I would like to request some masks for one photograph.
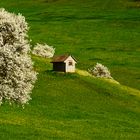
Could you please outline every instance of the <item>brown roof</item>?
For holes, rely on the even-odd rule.
[[[72,56],[70,55],[59,55],[61,56],[57,56],[53,57],[53,61],[52,59],[51,63],[58,62],[63,62],[70,56],[76,61],[76,59]]]

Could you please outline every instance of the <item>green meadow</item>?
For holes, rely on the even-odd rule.
[[[76,73],[74,74],[68,74],[52,72],[52,66],[49,59],[45,59],[34,56],[31,56],[35,64],[35,68],[38,72],[38,80],[35,85],[32,95],[32,99],[24,109],[21,107],[16,105],[10,106],[6,103],[0,107],[0,140],[69,140],[113,140],[140,140],[140,38],[140,2],[135,2],[131,0],[46,0],[0,0],[0,7],[3,7],[10,12],[21,13],[25,16],[30,28],[29,35],[32,40],[32,44],[41,43],[46,43],[55,47],[56,49],[56,55],[68,53],[73,55],[78,60],[77,69],[87,70],[98,62],[103,64],[109,68],[113,78],[121,84],[119,84],[103,79],[99,79],[88,76],[83,76]]]

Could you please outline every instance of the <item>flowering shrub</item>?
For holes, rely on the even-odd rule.
[[[102,77],[112,79],[110,72],[107,67],[106,67],[103,65],[99,63],[97,63],[95,67],[90,69],[89,68],[89,72],[93,75],[97,77]]]
[[[37,43],[32,52],[33,54],[47,58],[49,58],[53,57],[55,52],[55,48],[51,47],[53,46],[48,46],[47,44],[43,44],[45,45]]]
[[[36,77],[36,73],[33,69],[33,63],[30,56],[28,54],[30,50],[30,46],[28,36],[27,34],[28,30],[28,25],[25,20],[24,16],[20,14],[16,15],[12,13],[5,11],[5,9],[0,9],[0,105],[5,100],[11,103],[14,102],[19,103],[22,105],[26,104],[31,99],[30,94],[34,86],[33,85],[35,82],[37,78]]]

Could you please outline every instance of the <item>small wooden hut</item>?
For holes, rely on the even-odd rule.
[[[69,55],[62,55],[60,56],[55,56],[52,61],[51,63],[53,63],[53,70],[56,71],[70,73],[74,73],[75,71],[75,65],[77,62],[77,61],[73,56]]]

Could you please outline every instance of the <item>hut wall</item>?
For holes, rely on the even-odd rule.
[[[75,71],[75,66],[76,62],[74,60],[70,55],[65,61],[66,65],[66,72],[74,73]]]
[[[69,63],[66,63],[66,72],[70,72],[71,73],[75,72],[75,63],[73,61],[73,65],[69,65]]]
[[[53,63],[53,70],[56,71],[60,71],[65,72],[65,63],[61,62],[55,62],[57,63]]]

